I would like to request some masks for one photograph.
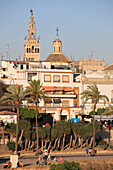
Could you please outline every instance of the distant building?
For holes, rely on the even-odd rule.
[[[101,62],[99,58],[98,62],[96,58],[95,60],[92,53],[91,58],[89,56],[87,61],[86,58],[84,61],[82,57],[79,61],[75,61],[73,56],[73,58],[71,58],[71,62],[72,66],[76,67],[78,71],[78,72],[82,72],[85,73],[90,70],[90,71],[93,70],[91,71],[96,70],[94,71],[99,70],[101,70],[105,68],[105,63],[104,58]]]

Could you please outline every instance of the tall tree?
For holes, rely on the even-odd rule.
[[[38,133],[38,124],[37,115],[37,111],[39,100],[40,99],[46,100],[44,99],[48,98],[48,96],[46,92],[44,91],[43,90],[41,85],[40,84],[40,80],[34,80],[29,82],[30,86],[26,89],[26,93],[28,97],[28,101],[32,101],[35,105],[36,115],[36,133],[37,145],[36,150],[38,151],[39,142]]]
[[[85,90],[81,93],[82,97],[80,98],[85,99],[84,102],[85,103],[90,100],[92,102],[93,106],[93,151],[95,151],[95,114],[96,106],[99,101],[99,100],[103,100],[105,105],[107,100],[108,101],[109,101],[108,97],[105,95],[101,95],[99,90],[98,89],[97,85],[95,84],[97,83],[93,83],[93,84],[88,85],[86,90]]]
[[[2,97],[0,101],[3,103],[10,102],[8,103],[13,103],[14,101],[15,105],[15,106],[17,110],[17,119],[16,134],[16,138],[15,151],[17,154],[17,149],[18,135],[18,131],[19,117],[20,105],[21,105],[23,100],[25,100],[26,96],[25,98],[25,93],[23,89],[23,87],[18,85],[19,86],[10,86],[6,89],[7,91]]]

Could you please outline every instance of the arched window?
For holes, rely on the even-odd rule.
[[[60,45],[59,47],[59,53],[60,51]]]
[[[35,53],[37,53],[37,49],[35,47]]]
[[[34,35],[32,32],[31,37],[33,40]]]
[[[34,46],[32,46],[32,53],[34,53]]]
[[[28,47],[27,49],[27,54],[28,52]]]
[[[39,52],[39,47],[38,49],[38,54]]]
[[[29,47],[29,49],[29,54],[31,51]]]

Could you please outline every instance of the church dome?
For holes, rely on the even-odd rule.
[[[68,57],[63,54],[62,53],[62,42],[59,38],[58,35],[58,31],[59,31],[57,27],[56,32],[57,30],[57,35],[55,40],[53,42],[53,53],[48,56],[46,60],[47,61],[52,61],[65,62],[69,62],[69,59],[67,58]]]
[[[62,43],[60,39],[58,38],[57,38],[52,42],[54,43],[59,42],[57,43]]]
[[[67,58],[68,57],[63,54],[58,54],[52,53],[54,54],[50,54],[47,58],[46,61],[52,61],[65,62],[69,62],[69,59]]]

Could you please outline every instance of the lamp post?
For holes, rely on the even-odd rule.
[[[8,49],[9,56],[8,57],[10,61],[10,48],[9,43],[8,45],[7,43]]]

